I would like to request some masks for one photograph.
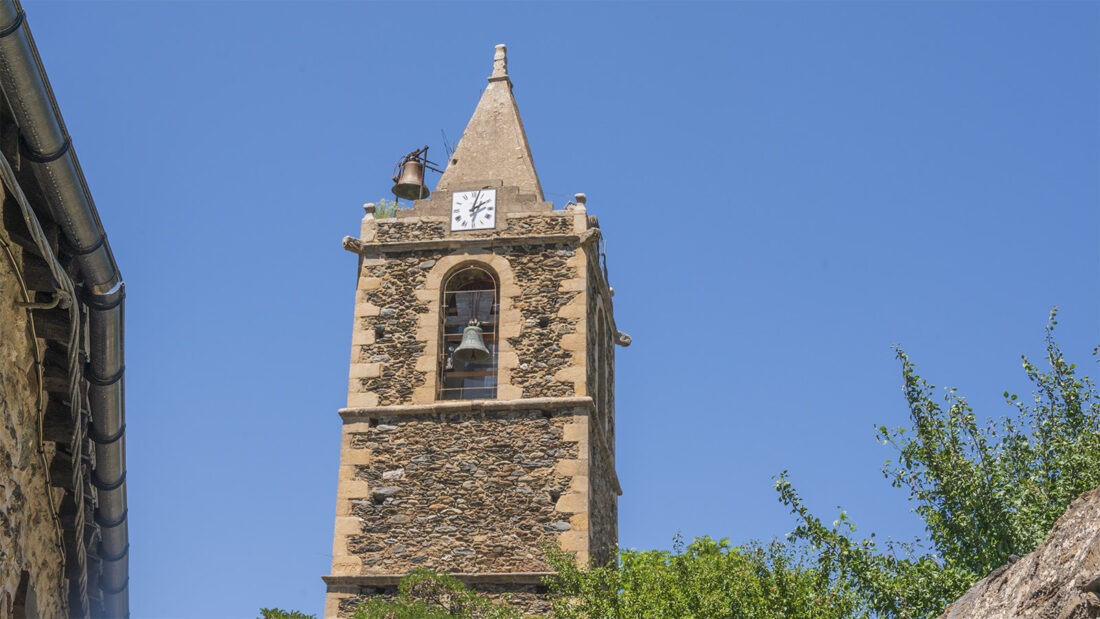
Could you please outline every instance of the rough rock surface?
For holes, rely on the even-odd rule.
[[[498,604],[506,604],[521,611],[526,616],[546,616],[550,614],[551,604],[540,585],[498,585],[478,584],[467,586],[472,590]],[[346,598],[340,601],[339,615],[344,618],[353,615],[358,606],[375,597],[396,598],[398,594],[397,586],[365,588],[361,595]]]
[[[573,224],[571,216],[563,211],[545,214],[529,214],[517,217],[507,217],[500,228],[489,230],[463,232],[463,238],[483,238],[503,236],[536,235],[567,234],[571,233]],[[375,240],[379,242],[398,242],[442,239],[448,236],[447,222],[427,220],[405,221],[396,218],[377,220],[377,235]]]
[[[0,248],[0,429],[0,512],[0,616],[4,616],[11,604],[17,600],[20,581],[26,574],[41,617],[59,617],[64,615],[63,559],[58,539],[59,529],[51,510],[45,464],[38,448],[38,381],[34,351],[34,345],[25,309],[16,306],[16,302],[24,298],[19,279],[6,251]],[[0,242],[11,250],[17,261],[20,250],[0,231]]]
[[[378,221],[377,234],[376,240],[380,242],[395,242],[438,239],[444,237],[446,233],[446,223],[441,221],[421,221],[407,222],[396,219],[384,219]]]
[[[578,320],[558,317],[558,309],[572,302],[579,293],[561,290],[561,282],[576,276],[576,269],[567,265],[566,259],[574,255],[574,250],[565,245],[551,245],[535,250],[526,247],[508,248],[499,251],[512,263],[517,282],[522,282],[523,292],[513,300],[514,306],[519,309],[525,323],[520,336],[508,340],[519,357],[520,365],[512,371],[512,384],[523,388],[523,398],[573,396],[576,388],[572,382],[554,379],[554,373],[573,363],[573,355],[561,346],[562,335],[576,332]]]
[[[996,570],[955,602],[941,615],[939,619],[997,619],[1001,618],[1072,619],[1094,619],[1100,617],[1100,489],[1095,489],[1079,496],[1058,521],[1045,542],[1032,553]]]
[[[417,302],[415,291],[423,285],[427,272],[422,266],[431,258],[438,258],[438,254],[424,254],[410,252],[394,256],[391,262],[383,265],[364,267],[366,274],[382,279],[381,286],[366,295],[366,300],[381,308],[379,315],[363,319],[362,329],[376,332],[375,343],[360,347],[360,361],[375,361],[384,363],[380,376],[362,379],[363,388],[378,394],[380,404],[386,405],[406,403],[411,400],[414,389],[424,383],[426,374],[415,369],[416,359],[424,353],[425,343],[414,339],[410,334],[415,333],[419,314],[429,312],[429,304]]]
[[[576,270],[565,262],[577,251],[564,243],[534,249],[529,247],[495,247],[494,253],[504,256],[512,266],[523,293],[510,299],[512,305],[520,311],[524,321],[520,336],[508,339],[519,360],[519,366],[511,371],[511,384],[523,389],[523,398],[569,396],[575,395],[575,383],[555,378],[555,373],[574,362],[573,354],[562,346],[562,336],[576,332],[578,320],[557,315],[559,310],[573,301],[579,292],[561,290],[562,282],[576,276]],[[364,300],[380,308],[378,315],[361,318],[358,330],[375,332],[374,342],[360,346],[357,361],[382,363],[380,375],[361,379],[362,390],[378,394],[380,406],[412,403],[415,389],[425,383],[426,373],[416,369],[418,359],[425,354],[436,353],[426,349],[426,342],[414,338],[420,314],[431,312],[436,301],[418,301],[416,291],[423,288],[430,267],[452,251],[410,251],[390,254],[388,263],[380,265],[363,265],[363,275],[381,280],[379,286],[365,294]]]
[[[573,223],[571,217],[561,214],[517,217],[507,219],[503,235],[534,235],[567,234],[572,232]]]
[[[568,515],[555,510],[555,504],[570,486],[571,479],[555,470],[557,462],[578,457],[578,444],[565,438],[563,428],[574,417],[571,410],[545,411],[538,409],[476,416],[400,417],[382,418],[367,432],[352,436],[352,449],[370,450],[370,463],[357,467],[357,476],[372,484],[371,498],[353,501],[352,514],[361,519],[361,533],[348,539],[350,551],[361,558],[365,570],[399,574],[417,568],[448,572],[537,572],[550,570],[539,546],[572,527]]]

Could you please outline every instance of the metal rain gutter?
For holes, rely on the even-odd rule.
[[[83,300],[89,311],[89,364],[85,374],[89,387],[92,421],[89,433],[95,445],[95,465],[91,480],[98,490],[98,503],[94,516],[102,534],[98,553],[101,564],[99,579],[104,616],[114,618],[129,617],[128,582],[128,535],[125,466],[123,351],[123,315],[124,285],[61,116],[18,0],[0,0],[0,84],[8,97],[20,127],[25,159],[30,161],[55,220],[59,223],[84,279]]]

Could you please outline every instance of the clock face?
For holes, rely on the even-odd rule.
[[[459,191],[452,194],[451,230],[472,230],[491,229],[495,227],[496,189],[483,189],[481,190]]]

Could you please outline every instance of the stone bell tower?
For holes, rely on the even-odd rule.
[[[617,542],[617,497],[621,492],[615,472],[614,344],[629,345],[629,337],[616,329],[596,218],[588,215],[583,194],[560,210],[545,202],[507,72],[505,46],[498,45],[489,83],[433,194],[388,218],[376,219],[369,204],[359,238],[344,238],[344,247],[359,257],[347,407],[339,411],[343,422],[332,568],[327,583],[326,617],[344,617],[369,596],[394,594],[399,578],[417,568],[450,573],[476,590],[495,596],[505,594],[528,614],[547,611],[540,580],[550,572],[541,545],[554,542],[582,563],[612,561]]]

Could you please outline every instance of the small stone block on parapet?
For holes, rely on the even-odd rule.
[[[424,386],[413,389],[413,402],[423,404],[431,403],[436,401],[436,389],[434,384]]]
[[[559,285],[559,290],[564,291],[584,291],[587,287],[587,282],[585,278],[572,278],[570,279],[562,280]]]
[[[344,555],[344,556],[334,557],[332,568],[332,575],[337,576],[346,576],[359,575],[362,571],[362,560],[355,556]],[[326,608],[326,617],[330,616]],[[337,616],[333,613],[332,617]]]
[[[358,299],[363,300],[363,292],[375,290],[381,287],[382,283],[382,279],[377,277],[360,277],[358,288],[360,294]]]
[[[427,355],[423,355],[417,358],[414,368],[418,371],[427,373],[432,372],[436,369],[436,360],[434,357]]]
[[[362,392],[349,392],[347,404],[347,408],[368,408],[378,406],[379,398],[377,394],[372,392],[364,391]]]
[[[341,468],[348,467],[352,469],[347,471],[343,470],[340,471],[342,479],[351,479],[355,474],[354,465],[366,465],[372,463],[373,453],[371,449],[357,449],[345,447],[345,451],[342,455]]]
[[[349,378],[353,380],[364,378],[375,378],[381,376],[383,363],[353,363],[350,368],[349,374]]]
[[[588,428],[587,417],[575,418],[573,423],[566,424],[563,429],[563,440],[574,442],[587,441],[588,435]]]
[[[578,319],[583,318],[587,315],[586,308],[582,305],[572,304],[563,306],[559,309],[556,315],[559,317],[565,318]]]
[[[511,385],[500,385],[498,388],[498,399],[505,400],[515,400],[523,397],[523,392],[522,388]]]
[[[515,367],[519,365],[519,358],[517,353],[511,350],[505,351],[498,351],[498,367]]]
[[[377,316],[382,309],[368,302],[360,302],[356,304],[354,316],[358,318],[363,317],[370,317]]]
[[[586,554],[585,559],[587,563],[588,541],[588,536],[587,531],[582,531],[570,530],[559,535],[558,540],[562,550],[567,552],[582,553]]]
[[[351,448],[352,433],[361,433],[368,432],[371,426],[369,421],[345,421],[343,428],[343,434],[342,445],[345,450]]]
[[[370,486],[367,481],[357,478],[351,479],[345,478],[338,484],[337,495],[338,498],[365,498],[370,496]],[[355,473],[354,467],[347,467],[354,476]]]
[[[588,507],[587,495],[579,492],[571,492],[561,496],[555,505],[555,511],[565,513],[578,513],[587,511]]]
[[[584,496],[586,501],[588,496],[589,482],[587,475],[577,475],[572,478],[569,485],[570,492],[576,493]]]
[[[584,368],[580,366],[568,366],[554,374],[554,380],[564,383],[573,383],[574,393],[570,395],[581,396],[588,395]]]
[[[357,535],[362,534],[362,520],[354,516],[341,516],[336,518],[335,527],[335,535],[338,537],[342,536]]]
[[[340,601],[350,596],[346,594],[327,593],[324,612],[324,619],[338,619],[339,615]]]
[[[556,474],[569,477],[580,475],[587,475],[588,465],[587,460],[568,459],[570,460],[561,460],[557,462],[554,469]]]

